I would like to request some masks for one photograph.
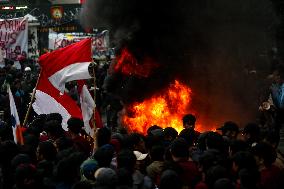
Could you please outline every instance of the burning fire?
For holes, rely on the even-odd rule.
[[[124,48],[122,51],[120,56],[118,56],[118,59],[116,64],[114,68],[116,72],[121,72],[122,74],[129,75],[134,75],[138,77],[142,77],[146,78],[150,75],[151,75],[154,69],[160,66],[154,62],[154,60],[149,57],[144,57],[141,62],[138,62],[136,58],[131,54],[127,48]]]
[[[146,134],[149,127],[155,125],[161,126],[162,128],[171,127],[175,128],[179,132],[183,129],[182,118],[188,112],[191,101],[192,90],[188,87],[177,80],[175,80],[166,90],[155,96],[140,103],[135,103],[130,105],[125,109],[126,113],[122,116],[121,120],[122,124],[128,127],[130,131]],[[199,131],[200,125],[196,125],[197,128]],[[189,112],[194,113],[193,110]]]

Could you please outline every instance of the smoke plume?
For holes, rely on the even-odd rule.
[[[275,45],[274,32],[277,21],[272,3],[268,0],[177,0],[86,0],[81,16],[81,22],[84,27],[91,27],[109,29],[111,33],[112,45],[116,47],[118,56],[125,46],[136,58],[141,63],[144,57],[149,57],[161,65],[150,77],[146,78],[131,76],[126,77],[118,73],[111,75],[106,82],[106,87],[108,91],[120,96],[126,104],[135,101],[141,101],[165,87],[176,78],[186,82],[193,90],[193,106],[199,111],[206,120],[215,120],[220,123],[228,119],[243,123],[253,118],[257,110],[259,93],[264,86],[264,79],[270,67],[269,50]]]

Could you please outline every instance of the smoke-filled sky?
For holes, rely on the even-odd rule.
[[[109,29],[112,35],[112,45],[117,48],[118,55],[123,47],[127,47],[135,56],[139,62],[145,56],[151,58],[161,65],[150,78],[123,77],[117,73],[108,78],[106,85],[109,91],[120,95],[126,103],[140,101],[167,86],[174,78],[178,78],[188,84],[193,90],[193,106],[201,112],[204,119],[210,120],[214,119],[220,123],[226,120],[232,120],[243,123],[253,119],[261,89],[265,87],[263,81],[270,68],[269,50],[275,46],[274,33],[277,22],[271,0],[138,0],[87,0],[81,15],[82,26]],[[248,74],[248,70],[257,70],[256,74]]]

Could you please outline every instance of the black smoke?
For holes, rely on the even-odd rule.
[[[109,29],[112,35],[112,45],[116,47],[118,56],[121,49],[126,47],[132,52],[139,62],[146,56],[151,58],[161,65],[149,78],[142,78],[131,76],[126,77],[118,73],[111,75],[105,82],[108,91],[120,96],[126,104],[135,101],[140,101],[166,87],[172,81],[177,78],[187,83],[193,90],[193,107],[201,112],[203,118],[209,120],[213,119],[221,122],[228,119],[232,119],[241,123],[253,118],[257,109],[259,93],[264,86],[264,79],[270,68],[270,61],[269,52],[275,44],[274,33],[278,21],[270,0],[149,0],[88,0],[85,5],[81,17],[82,26]]]

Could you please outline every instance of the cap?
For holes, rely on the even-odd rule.
[[[31,68],[29,67],[27,67],[23,70],[26,71],[31,71]]]
[[[136,156],[136,160],[140,161],[145,159],[146,158],[148,154],[144,154],[138,151],[133,151],[134,155]]]

